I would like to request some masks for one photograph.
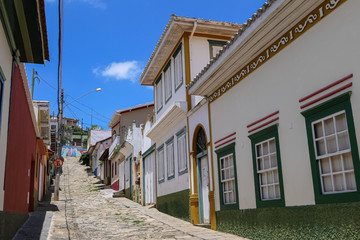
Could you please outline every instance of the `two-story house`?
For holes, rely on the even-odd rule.
[[[239,31],[220,53],[188,86],[189,94],[205,97],[210,129],[210,148],[212,160],[216,218],[216,229],[234,232],[250,238],[267,238],[271,239],[286,238],[329,238],[344,239],[359,237],[358,212],[360,201],[360,181],[359,142],[356,136],[360,136],[360,98],[359,77],[360,49],[358,45],[360,39],[359,16],[360,2],[355,0],[324,0],[320,1],[278,0],[265,3]],[[208,142],[199,141],[199,154]],[[195,116],[202,109],[194,111]]]
[[[141,85],[154,86],[155,113],[153,124],[147,135],[155,144],[156,148],[157,188],[157,194],[156,205],[159,210],[180,218],[189,219],[189,198],[192,204],[199,204],[194,200],[198,198],[190,179],[193,175],[193,163],[189,161],[189,126],[187,118],[188,111],[200,101],[203,97],[190,96],[185,86],[208,64],[210,60],[240,28],[239,24],[183,17],[172,15],[151,56],[139,80]],[[197,207],[190,210],[206,212],[203,223],[209,222],[209,211],[200,209]],[[200,222],[191,219],[195,224]],[[204,198],[209,199],[209,193]]]

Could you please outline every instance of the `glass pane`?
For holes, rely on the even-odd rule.
[[[331,178],[330,176],[326,176],[322,178],[323,180],[324,193],[325,192],[331,192],[333,191],[332,187]]]
[[[277,185],[275,185],[275,192],[276,198],[280,198],[280,187],[277,183]]]
[[[269,169],[270,167],[270,160],[269,156],[265,156],[267,157],[264,157],[264,169]]]
[[[232,166],[230,169],[230,178],[234,178],[234,169]]]
[[[225,193],[225,203],[229,203],[230,198],[229,200],[229,194],[227,193]]]
[[[258,170],[263,170],[264,169],[263,165],[263,161],[262,158],[258,158],[257,160]]]
[[[338,172],[343,170],[342,168],[342,164],[341,155],[339,155],[331,157],[332,167],[332,172]]]
[[[345,176],[346,180],[347,190],[356,190],[356,187],[355,176],[354,172],[348,172],[350,173],[346,173]]]
[[[353,162],[351,152],[349,153],[343,154],[342,157],[343,155],[344,166],[344,170],[352,170],[353,168]]]
[[[222,169],[224,168],[224,159],[220,159],[221,170]]]
[[[334,136],[330,136],[332,137],[327,137],[326,140],[327,148],[327,152],[328,154],[337,152],[336,137]]]
[[[257,145],[256,147],[256,151],[257,157],[263,156],[262,155],[261,145]]]
[[[229,166],[233,166],[233,155],[232,154],[228,157],[229,161]]]
[[[223,181],[225,178],[225,173],[223,169],[221,172],[221,180]]]
[[[262,189],[262,199],[268,199],[269,198],[268,193],[268,189],[269,188],[265,187],[260,188]]]
[[[266,185],[267,183],[266,178],[267,180],[266,175],[266,173],[262,173],[264,174],[260,174],[261,184],[262,185]]]
[[[321,166],[321,173],[323,174],[330,173],[330,167],[329,158],[325,158],[320,160]]]
[[[273,139],[269,141],[270,151],[270,153],[272,153],[276,152],[276,148],[275,139]]]
[[[268,149],[269,151],[268,146],[268,142],[266,142],[262,144],[263,150],[263,155],[267,155],[268,153]]]
[[[275,198],[275,194],[274,190],[275,192],[274,186],[270,186],[268,187],[269,195],[269,199],[274,199]]]
[[[335,191],[341,191],[345,190],[343,179],[343,174],[337,174],[333,176],[334,182]]]
[[[270,159],[271,157],[271,167],[277,167],[277,158],[276,154],[271,154]]]
[[[274,173],[274,183],[278,183],[279,182],[278,175],[278,170],[275,170]]]
[[[273,172],[269,172],[268,174],[267,172],[267,184],[272,184],[273,182]]]
[[[349,140],[348,131],[344,131],[346,132],[339,133],[338,136],[339,151],[350,149],[350,144]]]
[[[337,132],[339,132],[347,129],[347,126],[346,117],[345,113],[343,113],[335,117],[336,121],[336,126]]]
[[[317,156],[321,156],[325,154],[326,154],[325,148],[325,144],[323,139],[316,141],[316,146]]]
[[[335,133],[333,118],[329,118],[329,119],[324,120],[325,136],[327,136]]]
[[[318,122],[320,123],[314,124],[315,139],[316,138],[323,137],[323,135],[322,122]]]

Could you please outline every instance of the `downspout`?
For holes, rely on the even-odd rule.
[[[191,34],[189,38],[189,42],[190,42],[194,34],[197,27],[197,20],[195,20],[193,28]]]

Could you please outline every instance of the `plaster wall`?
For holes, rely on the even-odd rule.
[[[190,74],[190,78],[191,80],[195,78],[198,73],[200,73],[203,68],[209,63],[210,59],[210,52],[209,43],[207,38],[197,37],[193,37],[190,42],[190,69],[191,67]],[[196,106],[203,98],[202,96],[198,96],[192,95],[191,97],[192,107]]]
[[[31,198],[35,196],[30,191],[35,188],[30,185],[35,183],[30,179],[35,176],[31,172],[31,162],[36,160],[36,134],[29,107],[24,85],[19,67],[18,66],[14,68],[13,82],[11,98],[11,107],[9,125],[8,140],[6,162],[5,192],[4,203],[4,211],[8,211],[20,213],[28,213],[29,209],[29,205],[32,201]],[[21,151],[19,151],[19,146],[21,146]]]
[[[186,99],[185,69],[184,47],[183,41],[182,42],[182,57],[183,77],[183,83],[177,87],[175,85],[175,80],[174,82],[175,77],[174,74],[175,64],[173,60],[175,59],[171,58],[171,79],[172,81],[171,86],[172,90],[171,92],[171,96],[166,102],[165,95],[165,89],[164,74],[162,74],[162,78],[161,82],[162,86],[162,100],[163,104],[162,108],[158,113],[156,110],[156,121],[159,121],[162,117],[166,116],[163,114],[165,113],[167,108],[172,105],[175,101],[185,101]],[[155,97],[154,100],[156,100]],[[156,89],[155,92],[156,94]]]
[[[164,157],[164,163],[165,175],[164,182],[160,183],[157,179],[157,193],[158,197],[172,193],[178,192],[189,188],[189,174],[187,173],[183,174],[179,176],[178,169],[177,152],[176,133],[183,129],[187,124],[186,119],[185,119],[170,131],[164,135],[162,139],[156,143],[156,148],[158,148],[164,144],[164,150],[166,145],[165,142],[172,137],[174,137],[174,147],[175,169],[175,177],[171,179],[167,179],[167,164],[166,151]],[[159,163],[157,159],[157,165],[156,167],[158,172],[158,165]],[[158,158],[158,154],[156,150],[156,158]],[[188,138],[186,130],[186,139]],[[187,159],[189,157],[187,152]],[[159,176],[159,174],[156,175]]]
[[[192,113],[189,117],[189,139],[190,147],[189,145],[190,152],[195,151],[197,150],[193,148],[194,144],[196,141],[196,136],[194,136],[196,128],[200,126],[204,129],[206,136],[206,140],[208,144],[211,141],[210,136],[209,120],[208,113],[208,105],[206,102],[205,104]],[[208,160],[210,183],[209,182],[210,190],[210,192],[213,188],[212,184],[211,165],[211,152],[209,148],[208,151]],[[190,176],[192,181],[191,182],[192,186],[191,187],[192,192],[190,193],[194,194],[194,179],[193,181],[194,175],[194,171],[197,171],[192,164],[193,164],[193,161],[190,161],[191,173],[190,171],[191,176]]]
[[[212,134],[214,142],[236,130],[236,144],[235,144],[238,185],[239,207],[245,209],[256,208],[251,147],[247,125],[279,109],[279,122],[278,129],[285,198],[285,206],[309,205],[314,204],[314,193],[304,117],[300,114],[301,110],[298,100],[352,73],[355,75],[351,80],[353,83],[351,100],[356,134],[359,140],[360,131],[360,85],[356,83],[360,82],[360,52],[358,44],[360,37],[358,10],[360,6],[360,1],[347,1],[336,10],[288,46],[250,75],[211,104]],[[216,200],[216,210],[219,210],[218,170],[215,168]],[[217,156],[214,152],[214,162]],[[213,165],[217,169],[217,164]]]
[[[147,120],[145,124],[143,129],[142,142],[142,153],[146,152],[154,143],[153,142],[150,138],[146,137],[146,135],[149,131],[152,126],[152,122],[151,120]]]
[[[120,137],[120,144],[121,144],[126,140],[127,132],[129,126],[132,126],[133,122],[135,121],[137,127],[141,126],[140,125],[145,123],[147,118],[152,116],[154,112],[154,108],[152,105],[151,107],[134,110],[130,112],[122,113],[120,119],[120,128],[117,133]]]
[[[12,58],[7,39],[2,24],[0,24],[0,73],[4,79],[3,93],[2,100],[2,106],[0,106],[0,139],[0,211],[3,211],[4,199],[4,184],[5,170],[7,142],[8,124],[9,115],[10,97],[11,82],[12,64]]]

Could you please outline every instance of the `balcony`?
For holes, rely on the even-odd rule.
[[[109,159],[114,153],[114,149],[115,151],[116,146],[120,144],[120,136],[116,136],[115,140],[113,141],[109,149]]]

